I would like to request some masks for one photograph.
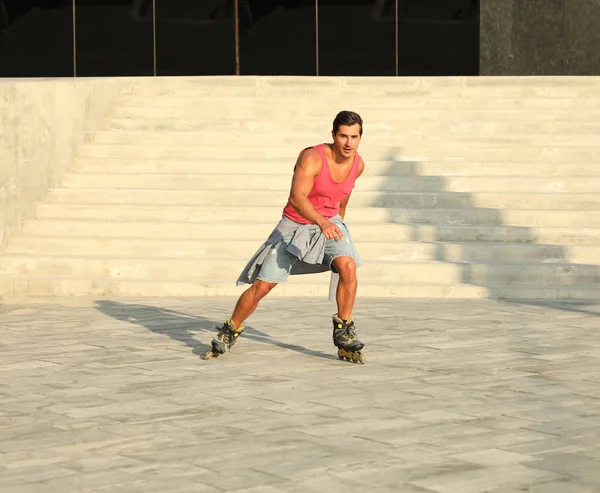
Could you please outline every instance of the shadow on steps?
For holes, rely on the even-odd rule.
[[[411,241],[433,244],[435,254],[431,260],[456,265],[460,272],[458,282],[488,289],[488,299],[584,299],[600,295],[591,291],[600,290],[600,265],[592,263],[578,263],[571,260],[573,256],[572,247],[595,244],[593,229],[586,230],[585,226],[573,226],[583,230],[573,235],[582,235],[580,243],[567,236],[564,240],[573,244],[552,244],[540,230],[554,228],[551,224],[535,227],[506,224],[503,207],[489,208],[475,206],[476,192],[454,192],[447,187],[448,177],[441,176],[419,175],[419,162],[398,160],[400,149],[393,149],[390,153],[389,164],[384,174],[394,181],[394,191],[413,195],[409,204],[406,200],[390,192],[390,183],[384,180],[380,195],[368,205],[388,209],[387,222],[411,227]],[[565,200],[555,211],[577,210]],[[535,215],[536,207],[520,208]],[[410,178],[410,183],[403,188],[402,177]],[[489,178],[502,180],[504,176],[494,176]],[[565,194],[557,194],[556,199],[562,199]],[[360,238],[356,238],[360,249]]]

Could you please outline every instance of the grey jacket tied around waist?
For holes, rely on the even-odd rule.
[[[293,234],[293,238],[285,249],[299,259],[292,268],[290,275],[297,275],[324,272],[330,270],[330,266],[323,263],[326,243],[327,239],[318,226],[314,224],[300,224],[283,216],[280,221],[267,239],[256,252],[249,261],[238,278],[236,285],[251,284],[255,281],[260,271],[261,266],[273,248],[277,246],[282,239]],[[335,301],[335,291],[339,278],[338,274],[332,271],[332,276],[330,286],[330,300]],[[363,265],[351,237],[349,239],[357,267]],[[343,226],[345,230],[350,232],[339,214],[330,219],[332,223]]]

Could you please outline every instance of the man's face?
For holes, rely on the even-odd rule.
[[[350,126],[342,125],[339,128],[337,134],[332,131],[333,143],[334,149],[338,155],[344,156],[346,158],[350,158],[354,156],[358,148],[361,139],[360,130],[360,124],[355,124]]]

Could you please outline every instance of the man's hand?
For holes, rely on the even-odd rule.
[[[342,240],[344,236],[341,230],[333,223],[327,220],[318,225],[325,236],[328,240],[333,239],[336,241]]]

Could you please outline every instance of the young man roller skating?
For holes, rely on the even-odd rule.
[[[361,262],[343,218],[355,181],[364,172],[364,162],[357,151],[363,132],[363,121],[357,113],[342,110],[334,119],[332,131],[333,143],[317,145],[303,150],[297,160],[294,170],[289,199],[283,210],[283,217],[266,241],[247,264],[237,281],[238,285],[245,283],[251,285],[240,297],[231,316],[218,331],[205,358],[217,356],[230,350],[244,329],[243,323],[256,309],[260,300],[270,292],[278,283],[287,281],[289,275],[320,272],[330,270],[339,277],[335,294],[338,312],[333,316],[333,343],[338,349],[338,356],[348,361],[364,363],[365,359],[361,352],[364,345],[357,337],[352,314],[357,288],[356,270]]]

